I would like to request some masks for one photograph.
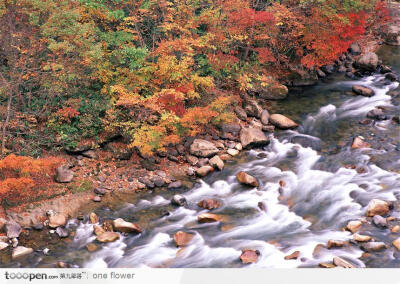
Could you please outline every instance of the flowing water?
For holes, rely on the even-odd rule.
[[[112,208],[104,207],[95,212],[103,219],[123,218],[138,223],[145,231],[138,235],[124,235],[117,242],[99,245],[100,249],[94,252],[87,252],[86,245],[94,241],[93,227],[86,221],[71,220],[67,226],[76,233],[67,240],[54,244],[48,256],[38,253],[27,258],[22,263],[10,262],[6,266],[51,267],[58,259],[80,267],[273,267],[315,267],[321,262],[331,262],[334,256],[340,256],[360,267],[400,267],[400,254],[392,247],[368,257],[362,257],[363,252],[357,244],[349,244],[343,248],[331,249],[323,248],[315,249],[318,244],[326,244],[330,239],[348,241],[352,239],[351,233],[342,229],[348,221],[365,217],[366,206],[371,199],[376,198],[397,202],[400,198],[400,126],[389,120],[377,121],[369,125],[362,125],[358,122],[365,118],[367,112],[378,106],[384,107],[387,114],[400,114],[400,97],[391,96],[387,93],[400,88],[399,84],[385,80],[383,75],[375,74],[356,81],[336,75],[315,86],[290,95],[288,99],[273,106],[276,110],[302,123],[296,131],[276,132],[271,138],[271,143],[265,148],[242,153],[238,160],[230,162],[222,172],[213,173],[188,191],[172,191],[162,190],[146,192],[127,199]],[[202,224],[197,223],[197,215],[208,211],[200,209],[196,204],[207,197],[221,201],[222,206],[212,212],[222,216],[222,222]],[[362,233],[389,244],[398,237],[387,229],[380,229],[370,224],[364,224]],[[383,47],[380,52],[380,57],[400,74],[400,49],[391,47]],[[237,183],[235,175],[240,171],[245,171],[256,177],[260,183],[259,189],[249,189]],[[173,239],[174,233],[181,230],[196,235],[189,245],[182,249],[175,246]],[[346,94],[354,84],[361,84],[373,88],[377,94],[370,98]],[[260,253],[258,262],[250,265],[242,265],[239,259],[242,249],[257,249]],[[359,150],[350,150],[352,138],[361,134],[371,144],[371,148]],[[188,205],[184,207],[172,207],[169,200],[178,192],[187,198]],[[301,252],[297,260],[285,260],[284,256],[295,251]],[[400,206],[396,205],[391,215],[400,219]],[[265,203],[266,211],[259,209],[259,202]],[[169,211],[170,215],[161,217],[164,211]]]

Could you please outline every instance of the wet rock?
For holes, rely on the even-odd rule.
[[[92,243],[90,243],[86,245],[86,247],[89,252],[93,252],[99,249],[99,248],[96,244]]]
[[[57,227],[56,231],[57,235],[61,238],[65,238],[69,236],[69,231],[63,227]]]
[[[385,76],[386,79],[393,82],[396,81],[400,80],[399,79],[397,75],[393,73],[387,73]]]
[[[116,231],[126,233],[134,233],[138,234],[142,232],[138,225],[134,223],[128,222],[122,219],[123,218],[118,218],[113,221],[113,229]]]
[[[56,214],[54,215],[50,215],[49,218],[49,227],[52,228],[56,228],[60,226],[64,227],[65,226],[67,222],[67,218],[64,215],[60,214]]]
[[[356,233],[353,235],[353,239],[358,242],[368,242],[372,240],[372,238],[371,237],[366,235],[361,235]]]
[[[337,266],[331,263],[320,263],[317,265],[321,268],[334,268]]]
[[[389,118],[384,114],[384,113],[382,109],[376,108],[367,113],[367,117],[372,119],[379,120],[385,120]]]
[[[239,153],[239,151],[235,149],[228,149],[227,152],[229,155],[233,156],[233,157],[238,155]]]
[[[269,110],[264,109],[261,114],[261,115],[260,119],[262,124],[264,125],[268,125],[269,123],[269,119],[270,115],[268,111]]]
[[[299,144],[304,147],[306,148],[309,147],[313,149],[313,150],[320,151],[321,149],[321,142],[319,138],[314,137],[302,135],[298,135],[291,137],[290,142],[294,144]]]
[[[22,229],[20,225],[18,223],[14,222],[7,222],[5,226],[5,230],[8,238],[18,238],[22,231]]]
[[[8,243],[0,241],[0,250],[2,250],[8,247],[10,245]]]
[[[346,268],[355,268],[355,266],[349,262],[345,260],[342,258],[338,257],[334,257],[333,260],[333,264],[339,267]]]
[[[215,156],[209,160],[209,164],[213,167],[216,168],[221,171],[224,167],[224,163],[221,158],[217,155]]]
[[[243,147],[241,143],[237,143],[235,146],[235,149],[239,151],[243,150]]]
[[[214,167],[206,165],[207,166],[203,166],[197,169],[196,172],[197,176],[202,177],[204,177],[210,173],[214,171]]]
[[[370,201],[367,208],[366,216],[368,217],[372,217],[376,215],[380,215],[381,216],[385,215],[389,213],[389,204],[385,201],[383,201],[378,199],[374,199]]]
[[[298,258],[300,254],[300,252],[298,251],[296,251],[291,254],[284,257],[285,260],[294,260]]]
[[[240,141],[242,145],[245,149],[247,147],[260,146],[267,145],[269,142],[269,138],[263,133],[261,129],[253,128],[242,128],[241,132],[240,133]]]
[[[242,108],[237,106],[237,107],[234,108],[234,111],[237,117],[241,120],[246,121],[247,119],[247,115],[246,111]]]
[[[254,94],[264,99],[271,100],[281,100],[286,98],[288,94],[288,89],[285,85],[279,84],[273,84],[266,86],[262,86],[262,84],[260,83],[255,83],[257,84],[253,84],[253,86],[249,91],[250,94]]]
[[[361,48],[359,44],[358,43],[354,43],[349,47],[348,51],[349,51],[351,55],[355,55],[356,56],[361,54]]]
[[[186,155],[186,160],[190,165],[194,166],[198,164],[199,160],[197,157],[190,155]]]
[[[213,156],[219,152],[218,148],[211,142],[201,139],[195,139],[191,145],[190,146],[190,153],[195,156],[202,157],[209,157]]]
[[[381,251],[387,248],[386,244],[382,242],[368,242],[366,243],[365,243],[360,246],[361,248],[362,249],[367,252],[376,252]]]
[[[12,252],[12,258],[13,260],[23,256],[29,255],[29,254],[33,253],[33,249],[32,248],[28,248],[23,246],[19,246],[15,248],[14,248]]]
[[[94,234],[98,236],[101,235],[107,231],[101,227],[102,226],[96,225],[94,226],[93,227]]]
[[[177,189],[182,187],[182,182],[180,181],[175,181],[177,182],[173,182],[168,185],[168,189]]]
[[[392,233],[396,233],[400,232],[400,225],[395,225],[395,226],[391,228],[391,231]]]
[[[329,240],[327,246],[328,249],[335,248],[339,248],[344,246],[344,242],[343,241],[333,240]]]
[[[258,202],[258,208],[262,211],[267,212],[267,207],[265,203],[263,202]]]
[[[400,238],[398,238],[392,242],[393,246],[399,251],[400,251]]]
[[[219,216],[211,213],[206,213],[198,215],[198,222],[201,223],[208,223],[219,222],[220,220]]]
[[[359,136],[357,138],[356,136],[353,140],[351,148],[354,149],[358,149],[369,148],[371,145],[369,143],[365,142],[363,137]]]
[[[348,223],[346,227],[346,229],[353,233],[357,232],[361,227],[362,226],[362,222],[360,221],[352,221],[348,222]]]
[[[82,156],[92,159],[97,159],[97,155],[95,151],[93,150],[89,150],[82,152]]]
[[[113,242],[119,239],[120,237],[118,233],[112,232],[106,232],[102,234],[97,236],[96,240],[103,243],[112,242]]]
[[[387,221],[385,217],[384,219],[383,217],[379,215],[375,215],[373,218],[373,224],[380,228],[386,228],[388,224],[387,225]]]
[[[57,261],[56,266],[59,268],[69,268],[72,266],[69,264],[61,261]]]
[[[256,178],[242,171],[236,175],[236,176],[239,183],[250,186],[254,187],[258,187],[259,185],[259,184]]]
[[[269,120],[271,124],[281,129],[285,129],[283,130],[289,129],[293,129],[299,126],[298,125],[298,124],[292,120],[287,117],[280,114],[274,114],[272,115],[271,115]]]
[[[263,110],[261,106],[254,100],[248,100],[247,102],[246,100],[245,111],[248,116],[257,117],[255,118],[260,118],[261,114]]]
[[[104,195],[108,192],[107,191],[105,188],[99,187],[94,189],[94,193],[98,195]]]
[[[240,258],[241,262],[244,264],[255,263],[258,261],[259,251],[255,250],[243,250],[241,255]]]
[[[185,197],[181,195],[174,195],[171,201],[172,204],[178,206],[185,206],[187,202]]]
[[[371,97],[374,96],[375,92],[374,90],[368,87],[363,86],[359,85],[354,85],[352,88],[352,89],[355,94],[367,97]]]
[[[99,223],[99,217],[93,212],[92,211],[89,215],[89,220],[91,224],[94,224]]]
[[[182,231],[178,231],[178,232],[174,234],[174,240],[177,247],[182,247],[187,245],[193,239],[194,235],[192,234],[186,233]]]
[[[56,169],[55,181],[59,183],[69,183],[73,180],[74,174],[75,173],[71,170],[70,170],[68,166],[64,165],[62,165]]]
[[[220,207],[221,205],[221,204],[218,200],[212,199],[206,199],[197,203],[198,206],[205,209],[210,210],[216,209]]]
[[[374,71],[376,70],[378,66],[379,60],[378,56],[374,53],[372,52],[368,52],[364,54],[355,62],[355,66],[363,71]]]
[[[325,72],[324,73],[321,69],[317,69],[316,71],[319,78],[325,78],[327,76]]]

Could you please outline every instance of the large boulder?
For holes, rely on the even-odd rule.
[[[383,37],[385,41],[388,45],[400,46],[400,24],[398,23],[396,24],[392,24],[387,27],[383,32]]]
[[[238,182],[242,184],[254,187],[258,187],[259,185],[259,184],[256,178],[242,171],[238,173],[236,177],[237,177]]]
[[[374,90],[368,87],[363,86],[359,85],[354,85],[352,88],[353,92],[359,95],[367,97],[371,97],[375,94]]]
[[[190,153],[195,156],[202,157],[209,157],[213,156],[219,152],[218,148],[211,142],[201,139],[195,139],[191,145],[190,146]]]
[[[289,129],[293,129],[299,126],[298,125],[298,124],[292,120],[285,116],[280,114],[274,114],[270,116],[269,120],[271,124],[281,129],[285,129],[283,130]]]
[[[257,117],[255,118],[260,118],[261,114],[263,110],[261,106],[254,100],[247,100],[245,104],[245,110],[248,116]]]
[[[389,213],[390,209],[388,202],[382,200],[376,199],[372,199],[369,203],[367,207],[366,217],[372,217],[376,215],[380,215],[381,216],[386,215]]]
[[[284,99],[287,97],[288,93],[288,88],[284,85],[276,83],[277,84],[272,84],[265,86],[261,85],[261,83],[257,83],[259,84],[254,84],[252,88],[249,91],[250,94],[254,94],[264,99],[271,100],[279,100]]]
[[[219,169],[219,170],[223,170],[224,166],[224,163],[221,158],[217,155],[215,156],[209,160],[209,164],[213,167]]]
[[[127,144],[119,142],[109,142],[105,147],[105,149],[111,153],[113,157],[114,158],[120,160],[129,160],[131,157],[133,153],[133,149],[129,148]]]
[[[71,182],[74,176],[74,172],[73,171],[69,169],[69,167],[65,165],[62,165],[56,169],[55,181],[59,183],[67,183]]]
[[[265,135],[261,129],[255,128],[242,128],[241,132],[240,133],[240,141],[242,145],[244,148],[254,146],[260,146],[267,145],[269,142],[269,138]]]
[[[379,59],[376,53],[370,52],[364,54],[355,62],[355,66],[363,71],[375,71],[377,68],[379,63]]]
[[[126,233],[135,233],[137,234],[142,232],[138,225],[134,223],[128,222],[127,222],[121,218],[120,218],[113,220],[113,229],[116,231]]]

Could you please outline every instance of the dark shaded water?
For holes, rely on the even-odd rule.
[[[70,221],[69,227],[75,234],[65,241],[59,241],[53,236],[39,240],[35,245],[43,249],[46,244],[50,249],[49,256],[37,251],[20,263],[12,262],[3,255],[3,266],[53,267],[57,259],[82,267],[242,267],[239,258],[242,249],[257,249],[261,253],[258,262],[247,266],[258,267],[315,267],[321,262],[331,262],[334,256],[344,257],[360,267],[400,267],[400,254],[392,247],[365,258],[357,245],[349,244],[343,248],[314,250],[318,244],[326,244],[330,239],[349,241],[353,235],[341,229],[348,221],[365,216],[366,206],[371,199],[376,198],[397,202],[400,197],[400,126],[388,120],[365,125],[359,124],[368,111],[378,106],[384,107],[387,115],[400,114],[400,96],[391,96],[387,94],[399,88],[399,84],[389,82],[380,74],[354,81],[337,74],[325,82],[291,95],[287,100],[277,103],[274,109],[302,123],[296,131],[276,132],[270,145],[263,150],[244,152],[237,161],[230,162],[224,171],[212,174],[189,191],[182,193],[188,201],[188,206],[177,208],[171,206],[169,201],[176,192],[161,190],[136,196],[125,196],[123,201],[116,201],[112,208],[101,208],[96,212],[103,219],[121,218],[138,223],[144,230],[143,234],[122,236],[120,240],[109,244],[97,244],[100,250],[87,252],[86,244],[95,242],[92,225],[74,220]],[[213,212],[224,217],[221,222],[209,224],[197,224],[197,216],[205,211],[195,204],[206,197],[221,200],[222,206]],[[381,229],[366,223],[361,232],[389,245],[400,233],[393,234],[387,229]],[[400,49],[393,47],[383,47],[379,53],[384,62],[400,73]],[[258,178],[261,184],[259,189],[247,189],[237,183],[235,174],[243,169]],[[371,98],[347,95],[353,84],[362,84],[374,88],[376,95]],[[181,230],[195,234],[191,243],[183,249],[177,248],[173,241],[173,234]],[[370,149],[350,150],[351,138],[362,135],[372,145]],[[285,260],[284,256],[300,250],[300,257],[296,260]],[[396,205],[392,215],[400,218],[400,208]],[[258,202],[263,202],[267,208],[266,213],[258,208]],[[265,159],[256,157],[261,151],[268,155]],[[160,217],[165,210],[170,212],[170,216]],[[279,186],[280,181],[286,182],[283,187]],[[400,222],[392,221],[392,226]]]

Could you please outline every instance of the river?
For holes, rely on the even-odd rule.
[[[387,115],[400,114],[400,96],[388,95],[399,90],[399,83],[385,80],[383,75],[376,74],[354,81],[337,73],[315,86],[289,93],[289,98],[275,104],[272,108],[302,123],[295,131],[275,132],[266,148],[243,152],[239,158],[229,163],[222,172],[215,172],[188,190],[175,191],[159,190],[139,194],[119,201],[113,207],[103,207],[96,211],[102,220],[120,218],[139,223],[145,229],[140,235],[126,235],[116,242],[98,245],[100,249],[89,253],[85,245],[95,241],[93,226],[86,221],[70,220],[67,227],[74,232],[67,240],[47,243],[50,250],[48,254],[36,253],[19,262],[7,261],[7,267],[53,267],[58,259],[77,267],[269,267],[277,268],[315,267],[322,262],[332,262],[333,256],[339,256],[359,267],[400,267],[400,254],[390,243],[400,235],[389,232],[389,228],[381,229],[369,223],[363,225],[361,233],[388,244],[389,248],[365,257],[359,245],[350,241],[353,234],[342,229],[348,221],[364,218],[367,203],[374,198],[397,202],[390,215],[399,218],[390,225],[400,224],[400,126],[390,120],[376,121],[368,125],[359,124],[370,110],[378,106],[384,107]],[[207,211],[198,207],[196,203],[205,198],[212,198],[220,201],[223,205],[212,212],[223,217],[220,223],[198,224],[196,216]],[[400,48],[384,46],[380,50],[380,58],[400,75]],[[246,171],[261,181],[258,189],[248,189],[237,182],[235,175],[240,171]],[[173,240],[174,233],[181,230],[196,235],[185,249],[176,247]],[[348,95],[354,83],[372,87],[376,93],[372,98]],[[258,262],[248,265],[242,264],[239,259],[242,249],[254,249],[260,252]],[[350,146],[353,138],[362,135],[372,145],[369,149],[352,150]],[[186,207],[174,207],[169,203],[172,196],[179,192],[189,201]],[[333,249],[318,246],[332,240],[348,241],[344,247]],[[283,258],[296,251],[300,252],[299,258],[291,260]],[[261,201],[266,207],[265,211],[258,208]],[[162,216],[164,212],[170,212],[169,216]]]

